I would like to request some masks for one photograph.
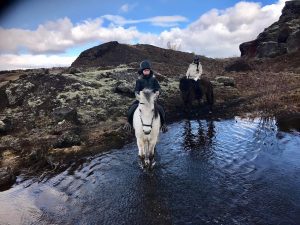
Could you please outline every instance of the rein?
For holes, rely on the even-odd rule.
[[[142,126],[151,127],[152,129],[152,126],[154,118],[154,112],[153,114],[150,126],[149,124],[144,124],[143,120],[142,119],[141,113],[139,114],[142,125]],[[141,104],[145,104],[143,103],[138,103]],[[150,132],[151,132],[151,131],[150,130]]]

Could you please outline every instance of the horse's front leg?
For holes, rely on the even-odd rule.
[[[145,149],[144,143],[142,139],[138,139],[137,142],[138,147],[139,151],[138,156],[139,154],[140,159],[143,161],[145,158],[145,151],[144,147]]]
[[[198,108],[201,108],[202,99],[201,98],[197,98],[198,104]]]
[[[152,168],[155,164],[154,156],[155,152],[155,148],[157,140],[158,139],[151,141],[149,145],[149,155],[150,165]]]

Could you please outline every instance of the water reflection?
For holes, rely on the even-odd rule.
[[[214,121],[202,121],[198,120],[192,124],[190,120],[186,120],[184,126],[184,130],[183,135],[184,139],[183,144],[183,148],[186,150],[195,150],[195,149],[199,150],[204,149],[208,149],[212,147],[213,141],[216,133],[215,128]]]
[[[144,172],[140,174],[137,180],[137,193],[136,193],[139,197],[139,202],[135,205],[139,207],[138,213],[134,216],[138,224],[171,224],[171,216],[162,187],[162,175],[159,169],[156,170]],[[131,224],[134,221],[130,221]]]

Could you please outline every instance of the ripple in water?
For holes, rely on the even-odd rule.
[[[207,121],[203,120],[183,121],[170,125],[169,132],[161,135],[156,154],[156,166],[152,172],[143,171],[139,166],[136,143],[131,143],[123,148],[110,151],[93,158],[73,172],[67,171],[54,177],[43,183],[36,183],[32,181],[27,181],[18,185],[7,191],[0,193],[0,224],[297,224],[300,219],[300,134],[296,130],[288,133],[280,131],[273,120],[266,121],[235,118],[231,120],[217,121]]]

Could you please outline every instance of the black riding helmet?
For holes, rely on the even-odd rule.
[[[152,70],[151,69],[151,63],[147,60],[145,60],[140,63],[140,67],[138,71],[139,74],[142,74],[143,70],[148,69]]]

